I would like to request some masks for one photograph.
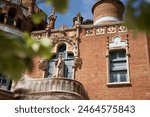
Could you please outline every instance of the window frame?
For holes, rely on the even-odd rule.
[[[123,84],[127,85],[131,85],[130,74],[129,58],[130,57],[129,50],[129,42],[128,35],[126,35],[125,39],[122,39],[119,35],[115,35],[115,37],[114,35],[112,39],[111,37],[112,40],[110,41],[110,37],[108,36],[106,40],[106,56],[107,72],[107,86],[111,86],[116,85],[114,86],[121,85],[125,85]],[[112,51],[121,51],[119,50],[124,50],[126,53],[126,64],[127,68],[126,66],[127,70],[127,81],[125,82],[110,82],[110,58],[109,53]]]
[[[0,89],[6,90],[10,90],[11,84],[11,80],[7,79],[7,76],[6,76],[2,74],[0,74]],[[4,84],[3,85],[4,79],[6,83]]]
[[[108,81],[107,79],[107,85],[117,85],[128,84],[132,83],[130,82],[129,71],[129,65],[128,60],[129,58],[126,51],[126,48],[119,48],[115,49],[110,49],[108,55],[109,53],[108,58],[108,79],[107,77]],[[119,82],[117,77],[117,82],[111,82],[111,67],[110,63],[111,65],[110,54],[112,52],[116,53],[114,52],[120,52],[121,51],[125,51],[125,57],[126,59],[119,60],[115,60],[113,61],[117,63],[120,62],[125,62],[126,64],[126,69],[122,69],[114,70],[113,72],[115,73],[116,71],[116,73],[120,71],[121,72],[125,72],[126,70],[126,76],[127,74],[126,79],[126,81],[122,82],[119,80]]]

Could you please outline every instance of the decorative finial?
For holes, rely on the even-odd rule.
[[[77,14],[77,21],[81,21],[80,20],[81,15],[79,11]]]
[[[81,12],[78,12],[76,17],[73,18],[74,27],[75,26],[82,24],[83,18],[80,13]]]
[[[51,14],[51,16],[55,16],[55,7],[53,7]]]
[[[47,25],[47,29],[54,29],[56,18],[57,20],[57,16],[55,14],[55,8],[53,6],[53,9],[51,13],[51,14],[48,19],[49,19],[49,24]]]

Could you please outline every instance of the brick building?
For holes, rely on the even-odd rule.
[[[16,85],[12,86],[11,93],[15,96],[11,99],[89,99],[93,100],[122,99],[132,100],[139,99],[141,100],[150,99],[150,41],[150,37],[144,32],[140,32],[135,35],[134,31],[129,29],[123,25],[123,15],[125,8],[121,1],[117,0],[98,0],[92,8],[92,12],[94,17],[93,22],[90,20],[83,21],[83,17],[78,13],[76,17],[73,18],[73,26],[71,27],[62,26],[59,28],[54,28],[55,21],[57,17],[55,16],[55,12],[53,11],[49,18],[49,22],[47,26],[44,30],[34,31],[30,34],[36,39],[40,39],[45,38],[52,40],[52,58],[49,60],[45,60],[39,57],[34,58],[34,68],[32,73],[26,73],[20,81]]]

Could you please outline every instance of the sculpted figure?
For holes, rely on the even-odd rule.
[[[60,77],[64,77],[64,68],[65,64],[61,53],[55,63],[55,76],[53,77],[59,78]]]

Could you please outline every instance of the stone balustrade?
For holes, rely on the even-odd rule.
[[[88,98],[88,96],[85,90],[83,85],[79,82],[75,80],[63,78],[46,78],[44,79],[28,79],[25,81],[26,80],[20,81],[20,82],[16,88],[15,87],[14,92],[19,94],[20,92],[21,96],[25,90],[26,95],[27,94],[33,94],[33,95],[38,93],[38,94],[42,93],[41,94],[51,93],[55,94],[59,93],[60,94],[61,92],[61,96],[63,94],[64,96],[69,94],[70,95],[77,97],[75,99],[82,99],[87,100]],[[23,85],[23,84],[27,84],[28,85]],[[73,99],[75,98],[71,98]],[[77,98],[78,97],[80,98]]]

